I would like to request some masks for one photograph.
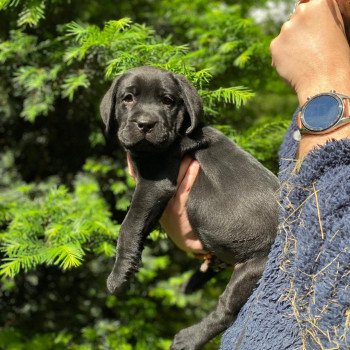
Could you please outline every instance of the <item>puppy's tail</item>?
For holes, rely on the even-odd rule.
[[[215,276],[218,272],[209,267],[206,271],[203,272],[199,269],[183,284],[182,288],[182,292],[185,294],[191,294],[197,291],[203,287],[211,278]]]

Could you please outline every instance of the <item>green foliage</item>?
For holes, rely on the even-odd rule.
[[[242,17],[242,9],[240,5],[225,4],[215,1],[209,3],[205,3],[201,0],[197,0],[190,3],[179,0],[171,1],[164,0],[160,3],[164,6],[159,6],[160,25],[166,27],[170,27],[176,39],[185,37],[191,44],[191,50],[187,56],[188,61],[202,68],[209,66],[216,75],[221,75],[231,71],[231,76],[237,81],[235,75],[241,68],[261,70],[260,74],[267,68],[263,66],[265,60],[269,59],[268,48],[269,37],[261,35],[261,30],[256,26],[251,18]],[[253,63],[251,66],[247,63]]]
[[[66,25],[63,30],[64,34],[51,43],[43,42],[38,45],[35,54],[40,56],[50,50],[57,50],[58,45],[67,46],[61,54],[56,54],[49,67],[33,65],[20,65],[14,74],[13,82],[21,94],[25,95],[24,107],[20,115],[32,122],[40,115],[47,115],[53,108],[55,100],[60,95],[72,101],[77,88],[88,88],[90,84],[87,72],[86,66],[72,72],[71,65],[86,58],[88,54],[97,54],[96,60],[103,63],[106,77],[110,78],[122,73],[129,68],[142,65],[154,65],[186,75],[201,89],[200,93],[209,100],[208,111],[213,111],[212,105],[223,100],[227,103],[240,105],[245,102],[253,95],[248,89],[241,87],[221,88],[213,92],[202,88],[209,83],[211,76],[209,67],[196,72],[188,64],[189,57],[187,53],[189,49],[187,45],[172,45],[169,37],[165,39],[156,36],[153,30],[144,25],[134,24],[127,18],[123,18],[117,21],[107,21],[103,29],[94,25],[90,25],[73,22]],[[12,32],[13,37],[11,41],[2,42],[0,46],[3,50],[0,61],[7,64],[9,60],[16,58],[18,64],[17,50],[27,44],[32,52],[33,38],[20,31]],[[30,61],[28,52],[23,52],[23,62]],[[65,68],[62,64],[62,60],[68,64]]]
[[[247,103],[249,99],[250,99],[254,96],[253,92],[246,88],[241,86],[229,88],[220,88],[216,90],[210,91],[206,91],[200,90],[200,94],[206,107],[205,111],[213,116],[219,116],[218,109],[218,105],[223,104],[234,104],[238,108]]]
[[[0,59],[2,63],[13,64],[15,73],[13,80],[18,89],[16,93],[25,96],[23,109],[21,115],[26,119],[32,121],[40,115],[47,115],[59,96],[68,97],[71,101],[78,88],[86,88],[90,86],[89,62],[92,56],[105,72],[105,77],[111,78],[132,67],[143,65],[156,65],[188,76],[202,90],[209,82],[213,74],[225,73],[229,61],[233,61],[238,68],[245,68],[248,61],[262,54],[266,55],[262,48],[266,48],[266,41],[257,40],[258,29],[250,19],[240,18],[240,7],[230,5],[223,9],[219,3],[214,3],[207,7],[203,15],[199,16],[197,7],[192,8],[193,14],[189,18],[176,15],[175,6],[185,7],[189,4],[176,1],[170,5],[172,12],[171,20],[175,25],[192,26],[187,35],[192,44],[174,45],[170,37],[163,38],[157,35],[151,27],[134,23],[128,17],[105,22],[102,29],[96,25],[79,22],[73,22],[60,26],[61,34],[54,39],[33,42],[35,38],[24,33],[23,29],[11,32],[11,39],[0,43],[1,52]],[[248,89],[238,86],[221,88],[214,93],[206,89],[201,91],[203,96],[210,96],[206,112],[213,112],[212,103],[223,100],[227,103],[237,103],[238,107],[253,95]],[[19,19],[20,25],[37,25],[40,18],[44,16],[44,2],[34,1],[25,5]],[[78,62],[82,62],[80,68],[75,67]],[[193,67],[200,67],[199,74]],[[23,52],[18,58],[18,49]],[[265,38],[260,34],[259,39]],[[45,59],[49,56],[50,60]]]
[[[32,26],[36,26],[43,17],[44,19],[45,1],[38,1],[32,0],[27,2],[24,6],[22,10],[19,14],[18,23],[19,26],[26,26],[24,25]]]
[[[268,35],[248,15],[252,6],[263,6],[266,1],[211,1],[163,0],[152,2],[147,0],[90,2],[27,0],[0,0],[0,75],[0,148],[0,272],[1,278],[0,349],[94,349],[168,349],[172,338],[177,331],[195,322],[211,310],[229,275],[220,276],[203,290],[189,297],[181,294],[181,287],[198,263],[174,248],[161,230],[152,231],[143,254],[143,265],[124,297],[106,295],[105,281],[112,264],[119,227],[129,205],[136,182],[127,173],[124,153],[104,137],[98,109],[101,98],[114,77],[135,66],[152,65],[183,74],[194,84],[203,99],[207,121],[213,123],[271,169],[277,170],[276,153],[287,123],[283,114],[289,117],[296,102],[287,89],[277,81],[270,65],[268,46],[274,26],[270,21]],[[217,339],[207,349],[219,348]]]
[[[2,251],[7,257],[3,259],[0,270],[0,274],[9,277],[13,277],[19,273],[21,269],[27,272],[40,264],[57,265],[64,270],[80,266],[87,251],[106,255],[110,257],[114,255],[114,242],[118,229],[117,225],[113,224],[106,215],[107,207],[98,195],[99,189],[97,183],[88,178],[79,178],[75,185],[74,192],[69,193],[66,187],[62,185],[57,187],[39,191],[33,186],[19,186],[12,192],[0,197],[2,204],[2,210],[7,213],[6,218],[0,224],[6,226],[6,232],[1,233]]]
[[[62,96],[64,97],[68,97],[70,101],[72,101],[74,96],[74,92],[80,87],[88,88],[90,85],[90,83],[86,74],[82,72],[75,75],[71,75],[65,79],[63,84],[62,85],[63,93],[62,91]]]

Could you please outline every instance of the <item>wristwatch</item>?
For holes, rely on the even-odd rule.
[[[300,110],[297,117],[297,122],[299,130],[301,134],[325,134],[334,130],[341,126],[350,122],[350,97],[332,91],[327,93],[322,93],[309,98]]]

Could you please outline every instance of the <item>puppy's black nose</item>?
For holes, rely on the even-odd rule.
[[[137,126],[141,132],[142,131],[143,133],[147,133],[149,132],[153,129],[157,122],[153,120],[148,119],[145,119],[137,121]]]

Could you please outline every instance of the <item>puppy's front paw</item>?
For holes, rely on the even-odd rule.
[[[127,285],[128,285],[127,280],[121,278],[114,272],[113,272],[108,276],[107,283],[107,288],[110,293],[119,294],[120,294],[126,289]]]
[[[206,341],[202,339],[203,334],[201,334],[201,332],[199,328],[195,325],[196,326],[189,327],[182,330],[178,333],[175,336],[172,344],[170,348],[170,350],[198,350],[202,348]]]

